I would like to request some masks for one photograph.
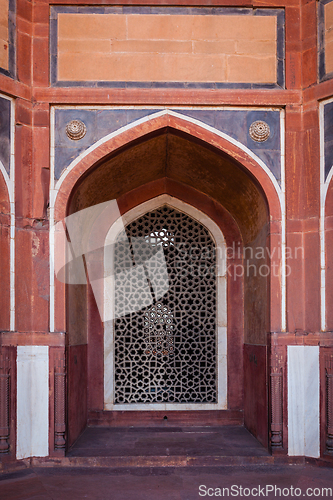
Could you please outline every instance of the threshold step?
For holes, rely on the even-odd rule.
[[[274,456],[192,456],[128,456],[118,457],[112,456],[100,457],[102,456],[90,457],[73,457],[51,458],[35,457],[31,459],[31,465],[38,467],[110,467],[114,468],[119,467],[189,467],[222,466],[265,465],[274,464]]]

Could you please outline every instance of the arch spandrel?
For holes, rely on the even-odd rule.
[[[111,134],[109,139],[101,140],[85,152],[83,157],[76,159],[66,170],[58,181],[52,194],[55,201],[55,219],[59,220],[66,216],[66,205],[75,184],[92,169],[103,163],[109,158],[120,153],[125,149],[134,146],[137,141],[144,141],[152,134],[160,134],[169,129],[171,133],[183,132],[192,140],[199,139],[205,144],[225,154],[242,166],[256,181],[262,188],[269,203],[270,216],[272,221],[281,221],[283,209],[283,199],[281,190],[274,177],[264,163],[242,144],[210,127],[184,119],[175,113],[170,112],[142,122],[129,127],[125,127],[116,134]]]

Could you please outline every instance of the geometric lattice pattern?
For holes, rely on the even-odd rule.
[[[169,308],[161,302],[152,305],[145,313],[144,327],[145,337],[145,341],[147,344],[145,354],[153,354],[159,357],[174,354],[174,340],[173,335],[174,331],[173,314]]]
[[[119,311],[129,311],[135,309],[139,297],[140,308],[115,319],[115,399],[114,404],[153,403],[213,403],[217,401],[216,316],[216,254],[214,241],[206,228],[189,216],[168,206],[163,206],[136,219],[125,228],[127,245],[123,234],[119,236],[115,254],[115,301]],[[156,273],[147,273],[144,263],[158,253],[164,251],[168,282],[167,292],[156,300],[156,287],[164,285],[156,279]],[[138,270],[137,274],[132,274],[131,284],[120,278],[127,269]]]

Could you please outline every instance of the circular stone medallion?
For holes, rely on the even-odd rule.
[[[71,120],[66,126],[66,133],[70,140],[79,140],[83,138],[86,134],[87,129],[86,128],[85,124],[80,120]]]
[[[254,141],[259,142],[263,142],[267,140],[269,138],[270,134],[270,128],[268,124],[264,121],[259,120],[252,123],[249,129],[249,132],[250,136]]]

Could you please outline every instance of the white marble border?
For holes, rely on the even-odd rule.
[[[215,222],[205,214],[194,207],[174,197],[164,194],[139,205],[126,213],[114,222],[109,231],[106,238],[106,245],[115,240],[120,232],[127,224],[148,212],[162,206],[167,205],[189,215],[207,228],[211,234],[217,250],[217,360],[218,402],[213,404],[179,404],[161,403],[139,404],[114,404],[114,329],[113,320],[105,323],[104,340],[104,410],[111,410],[187,410],[227,409],[227,287],[226,264],[226,245],[222,232]]]
[[[333,176],[333,164],[325,181],[325,144],[324,109],[325,105],[333,102],[333,97],[319,103],[319,120],[320,142],[320,259],[321,303],[321,331],[326,331],[327,327],[326,316],[326,263],[325,240],[325,216],[326,212],[325,207],[328,188]]]
[[[320,456],[320,401],[319,358],[319,346],[308,346],[301,345],[297,346],[288,346],[288,356],[287,360],[288,372],[288,456],[305,456],[317,458]]]
[[[10,206],[10,330],[15,331],[15,100],[5,95],[0,94],[0,97],[10,101],[11,105],[10,112],[10,174],[9,176],[0,160],[0,171],[4,178],[8,191]]]
[[[281,249],[282,260],[281,265],[281,330],[286,332],[286,222],[285,199],[285,118],[284,111],[280,108],[232,107],[221,107],[173,106],[171,108],[164,106],[93,106],[82,105],[78,106],[53,106],[51,109],[51,133],[50,156],[50,207],[49,211],[50,227],[54,226],[54,207],[57,196],[62,183],[68,174],[83,158],[102,144],[126,131],[136,127],[141,124],[167,114],[177,117],[186,122],[194,123],[204,129],[209,131],[235,145],[246,153],[257,162],[266,173],[274,186],[280,202],[282,222]],[[79,155],[64,171],[59,179],[55,184],[54,177],[55,135],[55,109],[150,109],[160,109],[162,110],[131,123],[102,138]],[[178,113],[174,109],[181,111],[183,109],[249,110],[280,110],[281,160],[281,188],[272,173],[262,160],[243,144],[224,133],[200,121]],[[54,269],[53,265],[54,243],[54,234],[50,230],[50,331],[54,332],[54,313],[55,309],[54,298]]]
[[[17,460],[34,456],[39,457],[49,456],[49,402],[48,398],[49,390],[49,346],[30,346],[17,346],[17,435],[16,456]]]

